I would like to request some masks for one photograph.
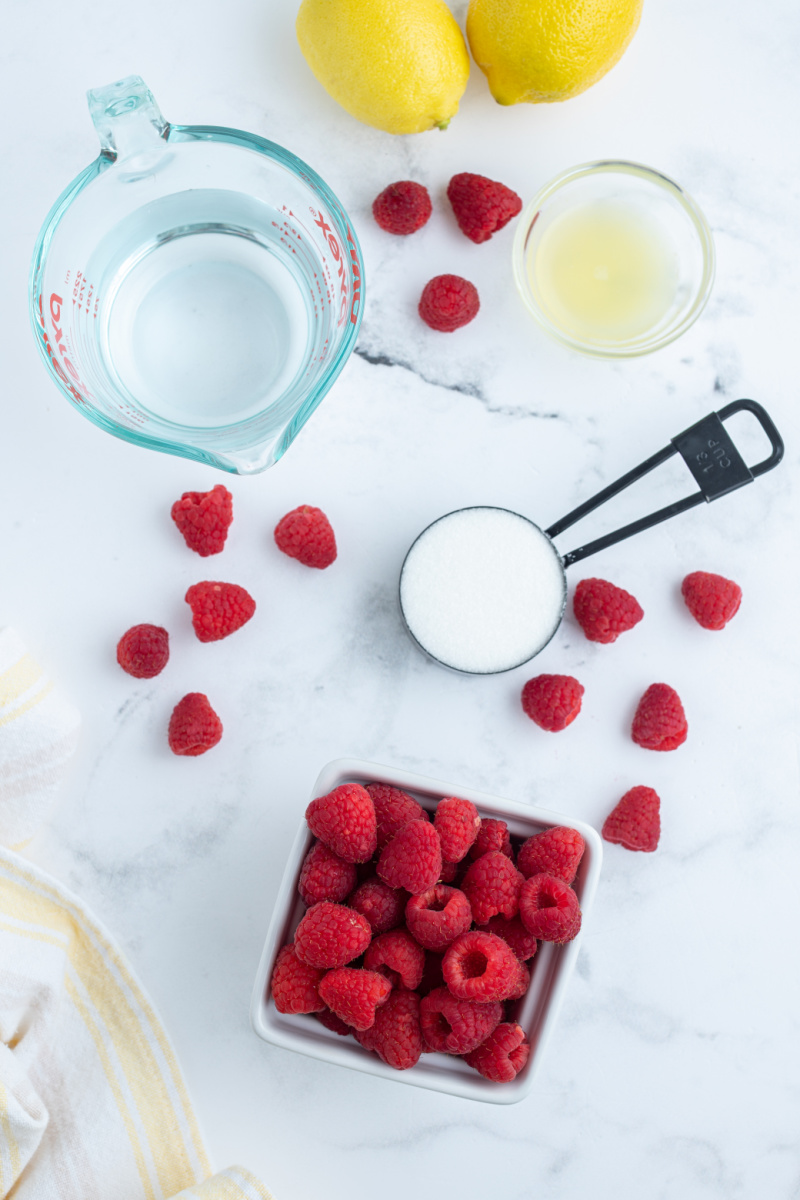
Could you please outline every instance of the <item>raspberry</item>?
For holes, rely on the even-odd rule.
[[[381,192],[372,204],[373,217],[384,231],[397,235],[410,235],[422,227],[430,218],[432,211],[432,205],[429,193],[423,185],[412,181],[404,180],[390,185]]]
[[[369,945],[372,935],[369,924],[363,916],[342,905],[326,901],[322,901],[308,909],[295,930],[295,950],[299,959],[310,966],[325,968],[342,967],[361,955]]]
[[[522,693],[522,706],[527,716],[541,728],[552,732],[561,731],[574,721],[581,709],[581,699],[585,688],[572,676],[543,674],[525,682]]]
[[[337,550],[334,532],[326,515],[317,507],[302,505],[287,513],[278,523],[274,531],[274,539],[279,549],[285,554],[308,567],[322,569],[326,568],[334,562],[337,556]]]
[[[326,795],[315,799],[308,805],[305,816],[312,833],[322,841],[340,857],[349,862],[367,862],[375,852],[377,835],[375,812],[371,798],[364,788],[357,784],[347,783],[339,786]]]
[[[411,934],[421,946],[434,951],[442,950],[461,934],[467,931],[472,923],[472,912],[468,899],[461,890],[438,884],[421,894],[410,898],[405,909],[406,923]]]
[[[408,893],[401,889],[393,889],[373,875],[361,883],[349,898],[348,905],[367,918],[374,934],[382,933],[402,925]]]
[[[476,840],[469,853],[471,859],[475,860],[490,851],[498,850],[509,858],[513,857],[512,845],[506,821],[483,817]]]
[[[573,599],[573,610],[576,619],[588,640],[604,644],[613,643],[620,634],[634,627],[644,617],[644,612],[635,598],[626,591],[603,579],[589,578],[578,582]]]
[[[480,303],[478,292],[472,283],[461,277],[450,274],[435,276],[425,285],[418,306],[419,315],[426,324],[433,329],[443,332],[451,332],[471,322],[479,311]]]
[[[204,581],[191,586],[186,592],[185,599],[192,611],[192,622],[197,638],[203,643],[219,640],[228,636],[240,628],[252,618],[256,607],[255,601],[244,588],[238,585],[222,582]]]
[[[494,1082],[511,1082],[525,1065],[529,1057],[530,1047],[523,1029],[517,1024],[503,1023],[498,1026],[485,1042],[464,1057],[466,1062],[483,1076]]]
[[[326,1028],[340,1036],[346,1036],[354,1032],[350,1026],[329,1009],[326,1007],[315,1013],[316,1019]]]
[[[461,868],[461,864],[454,863],[443,860],[442,865],[442,869],[440,875],[440,882],[446,884],[450,884],[454,882]]]
[[[462,232],[475,243],[482,243],[490,239],[493,234],[501,229],[522,210],[522,201],[516,193],[504,185],[480,175],[465,172],[453,176],[447,188],[447,196],[451,203],[458,224]]]
[[[355,1030],[365,1030],[374,1023],[377,1006],[385,1002],[392,988],[390,981],[381,973],[344,966],[327,972],[318,986],[320,997],[334,1014]]]
[[[688,725],[682,704],[676,691],[665,683],[657,683],[650,686],[640,700],[633,719],[631,734],[634,742],[641,747],[659,751],[668,751],[676,749],[686,741],[688,730]]]
[[[233,520],[232,495],[223,485],[218,484],[209,492],[186,492],[173,505],[171,511],[172,518],[185,540],[187,547],[203,557],[219,553],[223,550],[229,528]]]
[[[492,916],[486,924],[479,927],[482,932],[490,932],[502,938],[510,947],[519,961],[526,961],[534,956],[538,948],[538,939],[526,930],[518,916],[509,920],[501,915]]]
[[[376,1053],[388,1065],[398,1070],[408,1069],[417,1063],[423,1050],[423,1043],[420,1025],[420,999],[416,992],[403,989],[393,989],[388,998],[376,1011],[373,1025],[364,1031],[356,1032],[356,1038],[365,1048]]]
[[[452,995],[446,987],[438,987],[422,999],[420,1007],[420,1021],[425,1044],[430,1051],[462,1055],[472,1051],[488,1037],[502,1020],[503,1010],[500,1001],[481,1002],[458,999]]]
[[[324,974],[323,970],[305,964],[298,959],[293,943],[282,947],[277,957],[270,984],[272,997],[278,1012],[290,1014],[309,1013],[323,1010],[325,1006],[319,995],[317,987]]]
[[[119,640],[116,652],[118,664],[131,676],[141,679],[148,679],[157,676],[164,668],[169,658],[169,637],[166,629],[150,624],[141,624],[128,629]]]
[[[377,849],[381,850],[401,827],[411,820],[417,819],[428,821],[428,815],[419,803],[406,793],[394,787],[378,784],[369,784],[366,788],[374,803],[377,823]]]
[[[526,964],[520,961],[519,964],[518,977],[516,985],[506,998],[507,1001],[513,1001],[522,998],[527,992],[530,982],[530,970]]]
[[[442,864],[441,847],[438,835],[432,824],[413,819],[400,829],[382,851],[377,864],[377,875],[391,887],[402,887],[413,896],[429,890],[438,881]]]
[[[356,871],[353,864],[342,859],[321,841],[316,841],[305,856],[298,883],[298,891],[305,904],[310,907],[319,902],[325,900],[337,903],[346,899],[356,885]]]
[[[604,822],[602,829],[602,837],[607,841],[619,844],[630,850],[649,852],[655,851],[659,843],[660,831],[660,798],[653,789],[645,786],[635,786],[623,796]]]
[[[520,849],[517,856],[517,868],[527,878],[536,874],[544,873],[554,876],[569,885],[574,881],[585,847],[584,839],[578,831],[568,827],[553,827],[529,838]]]
[[[453,995],[460,999],[485,1001],[505,999],[517,987],[519,961],[507,943],[495,935],[474,930],[463,934],[454,941],[446,951],[443,958],[442,969],[445,984]]]
[[[367,949],[364,960],[365,969],[379,971],[387,977],[394,986],[402,986],[412,990],[417,988],[422,978],[425,962],[425,952],[406,929],[396,929],[377,936]]]
[[[703,628],[717,631],[722,629],[738,611],[742,597],[742,589],[738,584],[720,575],[699,571],[687,575],[682,582],[681,591],[685,602],[691,614]]]
[[[444,860],[453,863],[458,863],[463,859],[476,839],[481,821],[475,805],[467,800],[452,797],[441,800],[436,809],[433,823],[439,835]]]
[[[210,704],[206,695],[199,693],[189,693],[182,698],[174,708],[170,719],[168,731],[168,740],[170,748],[176,755],[189,756],[198,756],[209,750],[220,741],[223,731],[222,723]]]
[[[462,882],[462,889],[468,899],[476,924],[483,925],[494,915],[500,914],[509,919],[513,918],[519,910],[519,896],[524,877],[501,851],[491,851],[471,863]]]
[[[522,922],[529,933],[544,941],[562,944],[572,940],[580,930],[581,914],[576,893],[561,880],[546,874],[537,874],[524,881],[520,894],[519,909]]]

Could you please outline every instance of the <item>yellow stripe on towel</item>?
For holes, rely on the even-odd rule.
[[[35,683],[42,675],[42,669],[27,652],[11,667],[0,674],[0,707],[4,707],[19,696]]]

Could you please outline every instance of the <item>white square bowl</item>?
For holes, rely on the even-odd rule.
[[[424,1053],[415,1067],[397,1072],[354,1040],[331,1032],[311,1015],[280,1014],[270,996],[270,982],[278,951],[293,938],[294,931],[306,908],[296,889],[303,861],[314,839],[303,818],[286,866],[259,965],[251,1002],[251,1019],[255,1032],[268,1042],[319,1059],[391,1080],[471,1099],[494,1103],[516,1103],[530,1091],[547,1041],[552,1032],[580,947],[588,914],[596,889],[602,858],[602,842],[596,830],[580,821],[549,810],[527,806],[464,787],[356,759],[345,758],[332,761],[322,769],[309,801],[346,782],[387,784],[412,794],[429,813],[444,796],[457,796],[473,801],[481,815],[506,820],[511,836],[524,839],[555,825],[568,826],[581,833],[587,845],[574,884],[584,917],[580,934],[564,946],[542,943],[533,960],[530,986],[515,1017],[526,1033],[532,1049],[524,1069],[510,1083],[494,1083],[481,1076],[458,1057],[437,1053]]]

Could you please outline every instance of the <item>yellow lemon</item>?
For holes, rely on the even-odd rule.
[[[300,47],[314,74],[330,95],[356,119],[393,134],[418,133],[436,127],[445,128],[456,111],[469,75],[469,57],[462,32],[443,0],[303,0],[295,24]]]
[[[467,19],[467,35],[475,61],[487,77],[492,94],[497,102],[505,105],[559,101],[576,96],[594,84],[617,63],[635,33],[641,16],[642,0],[470,0]]]

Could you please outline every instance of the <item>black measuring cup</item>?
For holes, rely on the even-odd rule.
[[[566,567],[705,502],[711,502],[735,490],[778,465],[784,453],[783,439],[765,409],[752,399],[739,399],[712,413],[672,439],[668,445],[544,530],[524,516],[505,509],[482,506],[455,510],[427,526],[410,547],[401,570],[399,588],[401,612],[410,637],[430,657],[445,666],[468,674],[494,674],[516,668],[537,655],[555,634],[563,616],[567,598]],[[700,490],[561,556],[551,540],[677,453],[681,456]],[[748,467],[724,426],[725,420],[743,410],[755,415],[772,447],[767,459]]]

